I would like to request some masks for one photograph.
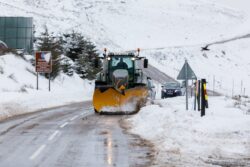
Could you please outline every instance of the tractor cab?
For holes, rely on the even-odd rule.
[[[134,55],[109,55],[108,62],[108,81],[115,86],[116,86],[117,83],[118,85],[125,84],[124,86],[127,88],[128,88],[132,87],[134,82],[135,76],[135,60]]]
[[[107,54],[105,50],[102,59],[102,70],[97,76],[95,84],[95,90],[93,98],[93,102],[95,111],[100,112],[104,112],[108,110],[123,111],[138,111],[138,107],[145,102],[148,92],[147,88],[147,84],[145,76],[143,76],[142,68],[138,64],[144,59],[144,68],[148,68],[147,67],[148,60],[144,57],[139,57],[139,50],[137,56],[133,53],[121,53],[123,54],[115,53],[111,53]],[[128,104],[134,107],[130,108],[122,108]]]

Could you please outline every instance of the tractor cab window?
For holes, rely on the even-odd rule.
[[[129,69],[133,67],[133,62],[130,57],[125,58],[123,57],[113,57],[111,61],[112,61],[111,64],[112,68],[115,69]]]
[[[128,72],[129,76],[129,80],[131,83],[134,79],[134,61],[130,58],[132,57],[112,57],[109,63],[110,63],[110,66],[111,72],[109,77],[112,78],[112,74],[115,70],[120,69],[126,69]]]

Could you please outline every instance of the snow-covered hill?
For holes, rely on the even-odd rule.
[[[239,93],[239,84],[241,88],[241,79],[244,84],[243,86],[249,95],[250,88],[248,83],[250,67],[249,66],[250,61],[247,57],[250,51],[247,45],[248,40],[246,39],[220,45],[212,46],[212,51],[205,53],[201,52],[200,48],[206,44],[250,33],[249,27],[250,23],[250,13],[247,7],[250,5],[250,1],[244,0],[235,1],[233,0],[220,0],[219,2],[215,0],[156,0],[152,1],[146,0],[83,0],[57,0],[53,1],[45,0],[18,0],[8,1],[0,0],[0,6],[1,14],[7,16],[33,16],[35,21],[35,26],[38,31],[37,36],[45,23],[51,31],[58,32],[66,32],[74,30],[80,31],[97,44],[100,50],[105,47],[109,48],[113,51],[130,50],[139,47],[145,50],[151,49],[145,53],[150,59],[151,63],[158,67],[158,63],[166,67],[160,69],[175,78],[183,63],[186,57],[199,77],[203,77],[207,78],[210,84],[214,81],[210,80],[215,76],[217,91],[227,94],[232,94],[233,80],[235,83],[235,93]],[[165,48],[159,50],[153,48]],[[156,63],[152,62],[156,59]]]
[[[39,31],[45,23],[51,30],[65,32],[74,29],[79,30],[99,44],[102,48],[105,46],[118,49],[133,49],[138,47],[147,48],[200,44],[217,40],[241,33],[243,34],[249,31],[245,25],[249,22],[248,14],[241,8],[232,8],[229,3],[234,0],[227,1],[228,5],[218,3],[217,1],[203,0],[156,0],[152,1],[146,0],[101,0],[56,0],[52,1],[48,0],[14,0],[10,1],[0,0],[0,5],[1,15],[10,16],[30,16],[34,17],[36,27]],[[239,3],[249,3],[247,0],[241,1]]]
[[[210,51],[201,51],[202,45],[193,46],[185,47],[171,47],[159,49],[155,49],[144,51],[144,54],[149,56],[147,57],[151,60],[150,62],[159,69],[171,76],[171,77],[176,78],[180,71],[184,63],[185,59],[187,59],[190,65],[198,77],[199,78],[206,78],[208,82],[208,89],[216,91],[228,96],[237,95],[250,95],[250,59],[249,57],[250,53],[250,49],[249,45],[250,41],[250,37],[249,39],[243,39],[223,44],[217,45],[213,45],[209,47]]]
[[[210,51],[201,51],[201,47],[217,42],[250,34],[250,21],[249,0],[113,0],[14,0],[10,1],[0,0],[0,10],[2,16],[34,16],[35,26],[37,31],[36,36],[43,30],[43,24],[47,25],[50,31],[59,32],[79,31],[96,43],[100,50],[105,47],[109,48],[111,51],[132,50],[138,47],[142,48],[142,55],[148,57],[152,65],[174,78],[176,77],[186,58],[197,76],[208,80],[208,88],[213,90],[213,79],[215,79],[215,90],[226,95],[239,94],[246,88],[246,94],[250,96],[250,53],[249,38],[239,39],[224,43],[209,46]],[[244,106],[244,114],[237,102],[219,97],[209,98],[209,107],[207,116],[200,119],[198,112],[184,111],[184,98],[158,101],[155,106],[147,106],[137,115],[130,120],[134,126],[132,131],[154,142],[161,153],[156,156],[164,161],[163,165],[156,164],[156,166],[166,166],[167,161],[173,162],[174,166],[204,166],[203,160],[216,160],[214,164],[221,165],[217,161],[232,161],[228,166],[236,166],[240,159],[249,161],[249,118],[245,111],[249,112],[249,98]],[[0,57],[0,111],[0,115],[5,117],[42,108],[63,104],[74,101],[80,101],[91,97],[92,86],[86,81],[80,80],[77,76],[69,77],[62,75],[52,84],[52,93],[47,92],[48,80],[40,78],[41,90],[35,91],[36,78],[34,74],[34,69],[29,62],[11,55]]]

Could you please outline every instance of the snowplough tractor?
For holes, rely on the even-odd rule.
[[[93,103],[94,109],[96,113],[107,114],[132,114],[138,112],[141,107],[146,103],[148,95],[147,79],[143,74],[142,69],[139,69],[138,62],[143,62],[143,67],[147,68],[148,64],[148,60],[143,57],[139,57],[139,48],[137,54],[131,53],[109,53],[105,50],[102,58],[102,71],[97,74],[97,78],[95,82],[95,88],[93,98]],[[96,61],[96,66],[98,66],[98,62],[100,61]]]

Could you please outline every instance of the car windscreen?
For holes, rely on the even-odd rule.
[[[180,87],[181,86],[177,83],[167,83],[163,85],[165,86],[164,87],[168,89],[179,89]]]

